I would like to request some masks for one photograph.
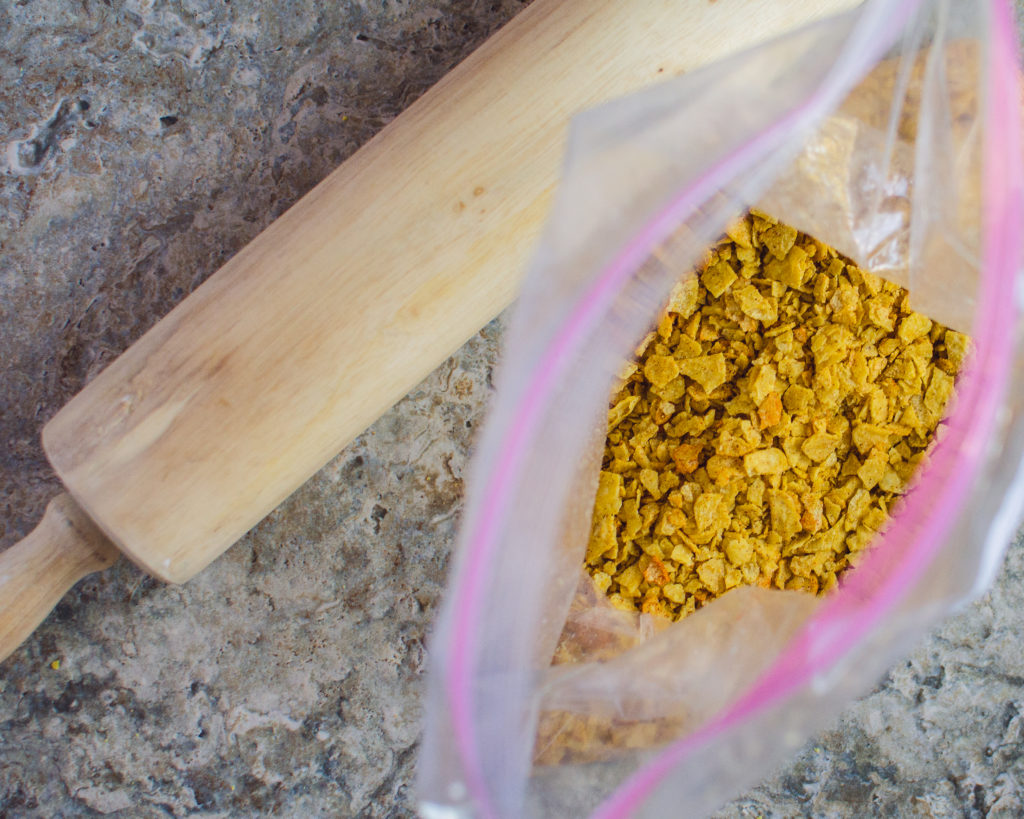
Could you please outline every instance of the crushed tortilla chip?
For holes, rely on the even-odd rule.
[[[955,377],[969,353],[969,338],[909,309],[905,290],[859,268],[832,249],[763,213],[755,212],[731,225],[698,272],[674,288],[665,312],[637,349],[637,360],[625,367],[609,408],[606,447],[585,563],[597,588],[615,607],[678,620],[739,584],[825,594],[871,542],[921,462],[955,388]]]

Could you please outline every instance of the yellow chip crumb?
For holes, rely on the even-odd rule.
[[[630,396],[625,398],[609,410],[608,417],[608,426],[609,430],[613,429],[630,415],[641,400],[639,396]]]
[[[699,279],[711,295],[716,298],[721,296],[739,277],[728,263],[720,261],[712,267],[708,268]]]
[[[723,540],[723,545],[726,556],[731,563],[736,566],[742,566],[748,563],[752,560],[754,553],[753,545],[748,538],[741,535],[733,535],[729,534]]]
[[[764,231],[761,235],[762,242],[777,259],[784,260],[789,252],[794,246],[798,233],[794,228],[786,225],[776,224]]]
[[[611,472],[601,471],[594,509],[595,515],[604,516],[614,516],[619,512],[622,502],[623,479],[621,474]]]
[[[811,265],[806,253],[799,247],[793,247],[782,261],[773,257],[764,265],[764,277],[774,280],[791,287],[798,288],[803,285],[806,273]]]
[[[887,449],[892,434],[889,429],[878,425],[864,422],[854,425],[852,433],[852,440],[854,445],[860,453],[864,454],[877,447]]]
[[[721,352],[716,354],[685,359],[677,364],[677,371],[699,383],[706,393],[713,392],[716,388],[724,383],[727,377],[725,357]]]
[[[744,467],[748,476],[779,474],[789,468],[789,461],[786,455],[782,450],[773,447],[750,453],[743,458]]]
[[[926,334],[931,330],[932,324],[931,320],[924,316],[916,312],[912,312],[901,321],[898,332],[899,338],[905,345]]]
[[[879,447],[872,450],[861,466],[857,473],[865,488],[869,490],[875,487],[881,480],[888,468],[888,453],[883,449]]]
[[[714,557],[700,564],[697,568],[697,575],[706,588],[714,594],[720,594],[724,589],[724,585],[726,566],[724,560],[719,557]]]
[[[691,443],[684,443],[673,449],[670,454],[674,464],[679,473],[685,475],[692,473],[700,466],[700,456],[703,449],[703,445]]]
[[[761,430],[777,425],[782,419],[783,403],[777,392],[769,392],[758,407],[758,412],[759,426]]]
[[[837,436],[822,432],[818,432],[813,434],[804,440],[801,446],[802,452],[814,462],[819,463],[825,460],[835,452],[840,440]]]
[[[696,311],[700,296],[700,287],[697,278],[691,278],[675,286],[669,298],[668,312],[677,314],[683,318],[688,318]]]
[[[671,356],[659,355],[653,355],[648,358],[644,366],[644,374],[650,383],[657,387],[662,387],[674,380],[679,374],[680,370],[677,360]]]
[[[745,285],[734,292],[734,297],[741,311],[748,316],[767,325],[775,322],[778,317],[778,311],[775,303],[761,294],[754,285]]]
[[[968,347],[968,337],[963,334],[950,330],[946,330],[943,337],[949,361],[956,368],[960,367],[966,354]]]
[[[672,603],[681,604],[685,602],[686,596],[683,586],[677,583],[664,585],[662,592],[667,599]]]
[[[617,549],[618,543],[616,537],[614,517],[604,516],[599,518],[595,518],[586,556],[586,561],[589,566],[600,562],[601,558]]]

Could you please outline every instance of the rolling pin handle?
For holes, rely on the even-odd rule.
[[[120,553],[68,494],[62,492],[50,501],[38,526],[26,537],[0,554],[0,662],[12,653],[43,620],[72,586],[88,574],[107,568],[115,562]]]

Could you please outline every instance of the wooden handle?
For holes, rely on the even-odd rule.
[[[87,386],[43,429],[45,451],[69,491],[112,540],[143,568],[163,580],[181,582],[205,567],[510,302],[516,293],[557,180],[569,119],[580,110],[666,78],[855,3],[848,0],[536,0],[264,232]]]
[[[106,568],[115,562],[119,554],[118,550],[97,528],[67,494],[62,493],[51,500],[40,523],[26,538],[0,554],[0,661],[7,657],[39,624],[74,584],[87,575]]]

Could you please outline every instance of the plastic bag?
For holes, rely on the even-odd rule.
[[[1007,1],[880,0],[579,117],[572,130],[562,186],[510,328],[497,396],[476,457],[454,576],[434,635],[419,788],[423,816],[620,816],[700,815],[747,787],[829,721],[848,700],[867,691],[925,629],[988,587],[1017,524],[1024,494],[1024,347],[1020,342],[1021,122],[1013,20]],[[960,378],[943,437],[865,560],[826,597],[738,588],[676,624],[611,609],[581,573],[605,431],[607,400],[616,371],[650,327],[671,290],[731,219],[754,206],[843,251],[863,267],[909,288],[914,308],[974,338],[974,353]]]

